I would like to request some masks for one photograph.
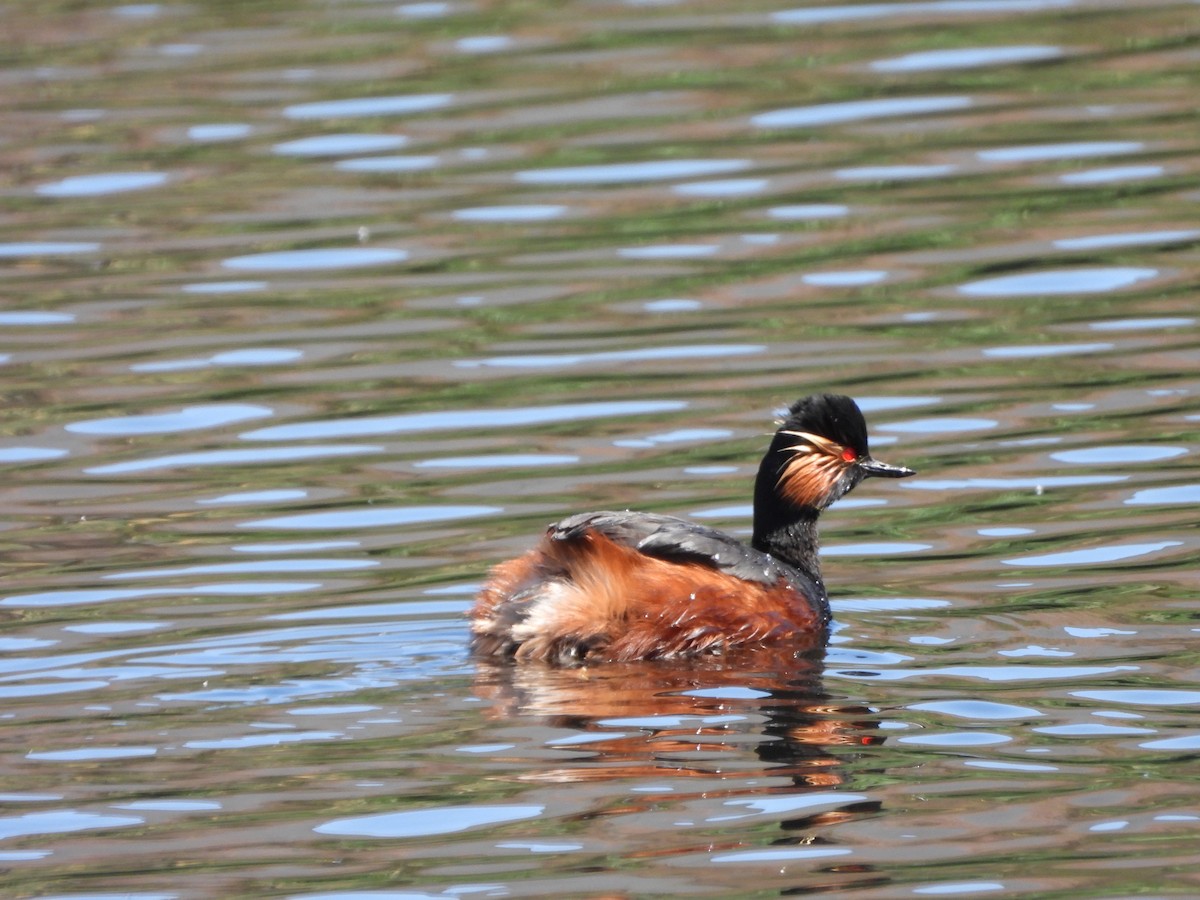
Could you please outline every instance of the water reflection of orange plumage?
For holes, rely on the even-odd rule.
[[[821,661],[776,649],[759,648],[738,655],[682,661],[609,664],[592,668],[568,668],[478,660],[475,693],[492,703],[492,718],[567,728],[583,734],[546,743],[560,750],[575,749],[583,757],[570,765],[538,768],[516,775],[521,781],[580,782],[650,777],[737,778],[737,795],[807,786],[829,788],[844,783],[839,767],[849,748],[881,743],[875,715],[865,707],[840,705],[823,689]],[[745,778],[769,778],[760,791],[746,788]]]

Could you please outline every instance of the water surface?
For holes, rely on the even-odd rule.
[[[6,897],[181,898],[980,896],[1128,897],[1197,895],[1198,599],[1197,203],[1193,3],[983,0],[793,6],[756,3],[196,3],[12,5],[4,18],[15,48],[4,58],[6,209],[0,221],[4,585],[0,595],[0,855]],[[751,480],[777,411],[805,393],[833,389],[861,399],[878,456],[919,469],[916,479],[866,484],[825,516],[824,548],[837,629],[818,659],[778,650],[687,662],[561,671],[471,659],[463,615],[490,565],[527,547],[549,522],[582,509],[644,507],[748,535]]]

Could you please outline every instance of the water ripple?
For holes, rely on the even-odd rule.
[[[1016,558],[1002,561],[1005,565],[1031,567],[1084,566],[1115,562],[1147,556],[1172,547],[1181,546],[1180,541],[1161,541],[1152,543],[1109,545],[1078,550]]]
[[[66,425],[66,430],[77,433],[110,436],[126,436],[171,433],[223,427],[232,424],[257,418],[271,417],[274,413],[269,408],[247,404],[215,404],[202,406],[187,407],[177,412],[118,417],[77,422]]]
[[[626,438],[613,441],[614,446],[637,448],[646,448],[664,445],[693,442],[709,442],[730,437],[731,433],[725,429],[705,428],[684,428],[637,438]]]
[[[862,270],[860,271],[835,271],[805,274],[800,278],[803,282],[812,286],[833,287],[859,287],[882,282],[887,278],[888,272],[876,270]]]
[[[542,815],[546,808],[541,805],[481,805],[473,806],[437,807],[332,820],[316,827],[315,831],[322,834],[352,837],[401,838],[451,834],[483,826],[534,818]]]
[[[455,48],[462,53],[477,54],[498,53],[512,48],[516,45],[513,39],[505,35],[482,35],[457,39],[454,44]]]
[[[703,304],[696,300],[680,298],[672,298],[645,302],[641,307],[647,311],[658,313],[668,313],[694,311],[702,308]]]
[[[1006,890],[1006,884],[993,881],[953,881],[946,883],[912,888],[913,893],[919,895],[948,895],[964,897],[985,892]]]
[[[39,195],[51,197],[91,197],[146,189],[164,184],[170,179],[166,173],[146,172],[114,172],[108,173],[67,177],[59,181],[40,185],[35,190]]]
[[[44,761],[89,761],[140,758],[157,755],[158,750],[153,747],[112,747],[91,746],[75,749],[52,751],[31,751],[25,755],[25,759]]]
[[[760,193],[768,187],[769,180],[760,178],[741,178],[687,183],[676,185],[672,188],[673,192],[681,196],[708,197],[734,197]]]
[[[1096,331],[1156,330],[1158,329],[1187,327],[1196,324],[1196,319],[1189,317],[1145,317],[1143,318],[1131,318],[1090,323],[1089,328]]]
[[[1012,737],[1005,735],[978,731],[931,734],[921,734],[905,736],[895,738],[899,743],[938,747],[951,747],[960,748],[990,746],[1010,742]]]
[[[487,359],[456,361],[454,365],[463,368],[489,367],[510,368],[533,368],[566,367],[584,364],[720,358],[759,354],[766,350],[765,345],[695,345],[687,346],[641,348],[633,350],[605,351],[571,354],[552,354],[492,357]]]
[[[449,14],[453,8],[452,4],[447,2],[417,2],[415,3],[405,3],[397,6],[395,11],[398,16],[415,19],[438,18]]]
[[[36,242],[28,241],[24,242],[8,242],[0,243],[0,258],[17,258],[54,255],[66,255],[95,252],[100,248],[101,244],[90,242],[54,242],[50,241]]]
[[[464,208],[452,212],[452,218],[462,221],[489,222],[529,222],[550,220],[563,216],[567,210],[567,206],[551,204],[527,204],[519,205]]]
[[[1146,749],[1174,751],[1193,751],[1200,750],[1200,734],[1194,734],[1139,743],[1138,746]]]
[[[463,505],[459,506],[364,507],[285,516],[240,523],[238,528],[285,530],[336,530],[420,524],[449,521],[496,514],[503,511],[497,507],[478,505]]]
[[[334,167],[340,171],[374,173],[398,173],[429,170],[437,167],[441,160],[438,155],[392,155],[360,158],[338,161]]]
[[[1165,169],[1158,165],[1131,165],[1127,166],[1110,167],[1079,172],[1066,173],[1058,177],[1063,184],[1085,186],[1115,183],[1138,179],[1159,177],[1165,174]]]
[[[991,162],[1034,162],[1071,159],[1079,159],[1100,156],[1135,153],[1145,149],[1145,144],[1137,141],[1094,141],[1006,147],[977,152],[978,159]]]
[[[273,150],[276,154],[288,156],[332,156],[374,152],[398,148],[408,143],[408,138],[400,135],[343,133],[316,136],[292,140],[274,145]]]
[[[72,314],[29,310],[21,310],[19,311],[6,311],[0,312],[0,326],[32,327],[41,326],[63,324],[74,322],[76,317]]]
[[[917,72],[980,67],[1044,61],[1063,57],[1063,49],[1053,46],[1031,45],[963,48],[914,52],[898,57],[873,62],[870,66],[873,70],[883,72]]]
[[[911,542],[883,542],[875,541],[850,544],[833,545],[823,547],[821,551],[822,556],[836,557],[849,556],[876,557],[874,556],[919,552],[932,549],[932,545],[923,543]]]
[[[297,489],[272,489],[259,491],[237,492],[209,498],[198,499],[194,502],[200,505],[242,504],[259,504],[276,503],[302,499],[308,496],[308,491]]]
[[[1200,239],[1200,230],[1191,229],[1185,230],[1171,230],[1095,235],[1083,237],[1058,239],[1053,242],[1056,248],[1066,250],[1094,250],[1146,245],[1190,243]]]
[[[818,859],[848,855],[852,853],[851,849],[843,847],[809,847],[805,848],[791,848],[767,850],[753,850],[717,853],[709,858],[710,862],[718,864],[744,864],[757,866],[763,863],[773,863],[799,860]]]
[[[1118,726],[1101,723],[1089,722],[1037,727],[1032,729],[1033,732],[1066,737],[1084,737],[1142,735],[1156,733],[1155,729],[1130,726]]]
[[[333,740],[346,737],[341,732],[325,731],[298,731],[278,733],[257,734],[219,739],[199,739],[187,741],[184,746],[193,749],[212,750],[239,749],[259,747],[272,747],[284,744]]]
[[[126,827],[144,824],[144,819],[134,816],[92,813],[73,810],[47,810],[10,817],[0,818],[0,840],[17,837],[54,834],[104,828]]]
[[[579,462],[580,458],[574,455],[554,454],[493,454],[459,457],[449,457],[425,460],[414,463],[414,468],[451,469],[494,468],[522,468],[567,465]]]
[[[1054,487],[1069,487],[1110,484],[1126,481],[1129,476],[1117,475],[1079,475],[1071,476],[1021,477],[999,478],[933,479],[922,478],[915,481],[907,481],[901,486],[907,489],[930,490],[985,489],[992,490],[1035,490]]]
[[[849,214],[849,207],[839,204],[798,204],[771,207],[767,212],[774,218],[789,220],[801,220],[831,218],[840,218]]]
[[[59,458],[69,455],[69,451],[58,448],[31,447],[8,447],[0,449],[0,464],[15,464],[31,462],[36,462]]]
[[[1159,488],[1151,488],[1138,491],[1124,502],[1128,505],[1159,505],[1180,504],[1191,505],[1200,504],[1200,484],[1188,484]]]
[[[927,0],[927,2],[901,2],[884,4],[874,3],[800,8],[772,13],[772,19],[780,24],[801,25],[812,25],[870,19],[932,15],[973,15],[992,12],[1035,12],[1073,6],[1076,0]]]
[[[750,167],[750,161],[737,159],[682,159],[676,160],[650,161],[539,169],[520,171],[515,174],[516,181],[528,184],[576,185],[595,185],[682,179],[744,170]]]
[[[412,114],[444,108],[454,100],[452,94],[423,94],[357,98],[296,104],[285,107],[283,115],[289,119],[299,120]]]
[[[908,164],[904,165],[866,166],[839,169],[835,171],[835,177],[844,180],[898,181],[941,177],[952,174],[957,170],[957,166],[946,164],[929,164],[923,165]]]
[[[737,799],[724,801],[723,806],[733,808],[746,808],[750,812],[726,814],[706,817],[706,822],[725,822],[760,816],[780,816],[804,810],[832,805],[838,807],[869,800],[868,795],[846,792],[817,792],[783,796]]]
[[[163,360],[135,364],[130,366],[130,371],[141,372],[167,372],[218,367],[253,366],[270,366],[293,362],[303,357],[303,351],[283,348],[244,348],[236,350],[218,352],[206,357]]]
[[[715,253],[720,249],[719,245],[709,244],[667,244],[625,248],[618,249],[618,255],[623,258],[636,259],[687,259],[708,257]]]
[[[249,124],[241,123],[212,123],[190,126],[187,130],[187,137],[191,140],[199,142],[212,142],[236,140],[250,135],[254,129]]]
[[[235,281],[227,280],[225,281],[201,282],[183,285],[180,289],[183,293],[196,294],[217,294],[240,293],[264,290],[269,284],[264,281],[239,280]]]
[[[88,606],[95,604],[157,596],[190,596],[201,595],[224,596],[281,594],[308,591],[321,587],[319,582],[234,582],[183,586],[166,588],[118,589],[69,589],[14,595],[0,599],[0,606],[24,608],[31,607]]]
[[[1114,344],[1102,342],[1069,344],[1042,344],[984,348],[981,353],[986,357],[1006,359],[1018,359],[1051,357],[1104,352],[1114,349]]]
[[[963,96],[930,96],[875,99],[822,104],[783,109],[759,114],[752,117],[752,124],[762,128],[780,128],[813,127],[883,118],[887,118],[963,110],[973,106],[971,98]]]
[[[386,265],[402,262],[408,258],[408,251],[392,248],[327,248],[259,253],[227,258],[222,263],[223,267],[244,271],[304,271]]]
[[[1015,665],[995,666],[981,665],[977,666],[964,665],[919,669],[883,669],[874,671],[831,669],[829,675],[854,680],[871,680],[896,681],[914,678],[967,678],[980,679],[991,682],[1050,682],[1058,679],[1068,680],[1135,671],[1139,667],[1126,665],[1108,666],[1019,666]]]
[[[1112,688],[1111,689],[1071,691],[1072,696],[1122,705],[1177,706],[1190,706],[1200,704],[1200,691],[1188,690],[1169,690],[1145,688],[1122,689]]]
[[[125,474],[171,468],[182,468],[207,466],[253,465],[342,456],[350,456],[380,453],[386,448],[375,445],[309,445],[309,446],[242,449],[226,449],[180,453],[91,467],[84,470],[87,474],[96,475]]]
[[[111,573],[104,576],[105,580],[127,580],[153,578],[166,578],[186,575],[215,574],[247,574],[313,572],[330,572],[356,570],[378,566],[377,560],[351,559],[295,558],[283,560],[257,560],[245,562],[215,563],[164,569],[143,570]]]
[[[990,720],[1023,719],[1042,716],[1045,714],[1032,708],[981,700],[944,700],[911,704],[907,708],[911,710],[936,712],[960,718]]]
[[[500,408],[431,412],[307,422],[263,428],[240,435],[243,440],[303,440],[313,438],[419,433],[429,431],[492,428],[509,428],[602,418],[672,412],[686,408],[687,404],[681,401],[597,401],[536,407]]]
[[[941,434],[977,430],[987,430],[997,427],[999,423],[993,419],[960,417],[932,417],[899,422],[887,423],[877,426],[877,430],[910,434]]]
[[[967,283],[958,288],[959,292],[966,295],[983,297],[1104,292],[1124,288],[1158,275],[1158,269],[1131,267],[1107,267],[1053,270],[995,277]]]
[[[1106,464],[1153,462],[1184,455],[1188,452],[1186,448],[1144,445],[1113,445],[1055,452],[1051,454],[1051,458],[1062,462],[1092,465]]]

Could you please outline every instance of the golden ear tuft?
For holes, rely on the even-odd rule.
[[[823,508],[839,477],[853,462],[856,457],[846,458],[847,448],[819,435],[803,432],[785,431],[781,433],[800,438],[800,442],[784,448],[793,454],[781,469],[777,483],[777,489],[781,495],[795,506]]]

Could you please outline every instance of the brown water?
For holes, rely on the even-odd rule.
[[[1200,402],[1196,3],[1091,0],[961,0],[795,8],[758,3],[194,2],[183,4],[15,3],[2,10],[3,334],[0,861],[4,897],[177,898],[765,897],[826,892],[865,898],[936,895],[1034,897],[1200,896],[1200,597],[1197,590]],[[779,655],[570,671],[472,661],[462,614],[488,566],[528,546],[546,523],[575,510],[635,506],[747,531],[750,481],[778,406],[827,388],[860,398],[880,457],[921,470],[905,482],[869,482],[825,516],[825,567],[839,627],[819,665]]]

